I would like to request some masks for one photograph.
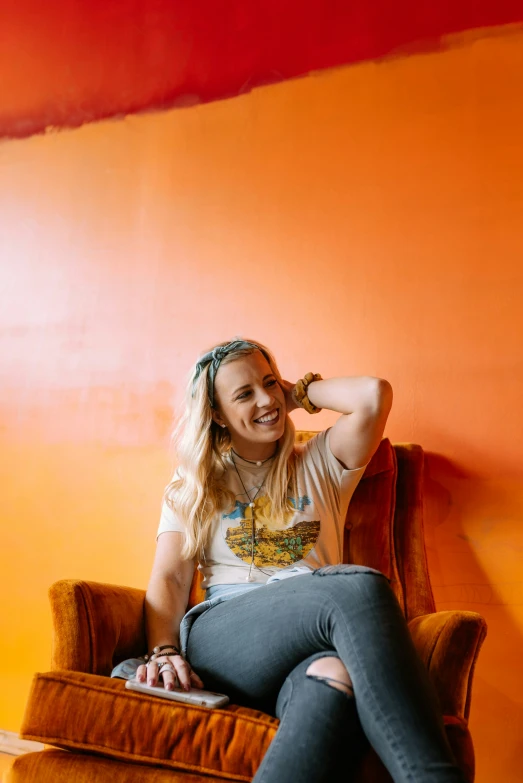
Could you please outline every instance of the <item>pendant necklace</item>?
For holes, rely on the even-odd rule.
[[[248,575],[245,579],[245,581],[251,582],[255,580],[250,573],[254,564],[255,527],[255,500],[265,483],[265,476],[252,500],[249,493],[246,488],[235,461],[233,457],[231,456],[235,469],[242,486],[245,494],[249,500],[249,506],[251,510],[251,563],[250,563]],[[263,462],[253,463],[259,465],[268,460],[264,460]],[[257,567],[262,573],[266,573],[261,568]]]

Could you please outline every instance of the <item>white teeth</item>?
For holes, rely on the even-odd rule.
[[[261,423],[262,423],[274,420],[278,415],[278,411],[277,410],[272,413],[265,416],[254,421]]]

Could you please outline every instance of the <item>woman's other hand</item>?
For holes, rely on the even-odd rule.
[[[295,384],[283,379],[280,385],[283,391],[285,396],[286,408],[286,412],[289,413],[299,407],[295,402],[292,393],[294,389]]]
[[[139,666],[136,673],[136,680],[143,683],[147,681],[147,685],[156,686],[160,679],[163,680],[164,687],[169,690],[179,687],[188,692],[191,688],[203,689],[204,685],[201,679],[192,669],[187,661],[180,655],[174,655],[172,656],[160,656],[156,659],[148,662]]]

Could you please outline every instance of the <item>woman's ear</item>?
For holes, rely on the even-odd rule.
[[[212,415],[213,421],[219,425],[221,427],[225,427],[226,425],[225,421],[222,418],[218,410],[216,409],[212,409]]]

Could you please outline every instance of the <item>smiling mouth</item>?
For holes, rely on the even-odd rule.
[[[279,409],[275,409],[269,413],[259,418],[254,420],[254,423],[259,424],[264,426],[268,426],[273,425],[279,421]]]

